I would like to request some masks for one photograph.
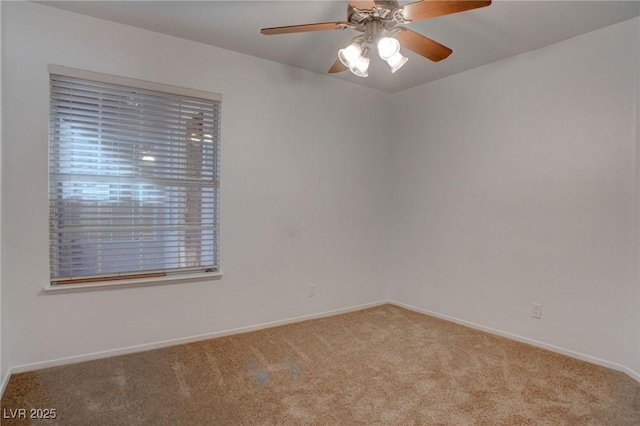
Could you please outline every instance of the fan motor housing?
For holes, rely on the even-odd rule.
[[[396,0],[375,0],[375,6],[370,10],[360,10],[353,7],[349,4],[347,6],[347,19],[357,30],[364,31],[364,27],[367,23],[375,20],[380,22],[385,27],[389,27],[395,25],[394,15],[393,11],[397,9],[400,6]]]

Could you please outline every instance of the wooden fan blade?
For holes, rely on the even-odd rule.
[[[375,1],[373,0],[349,0],[349,5],[359,10],[372,10],[375,6]]]
[[[402,46],[422,56],[435,62],[437,62],[446,58],[452,53],[451,49],[420,34],[408,29],[404,28],[395,36]]]
[[[267,35],[286,34],[290,33],[311,32],[315,31],[338,30],[350,28],[350,23],[340,21],[338,22],[319,23],[299,25],[278,27],[266,28],[262,29],[260,33]]]
[[[492,3],[490,0],[482,1],[478,0],[464,1],[441,1],[421,0],[423,1],[414,2],[399,8],[404,19],[408,21],[417,21],[436,17],[465,11],[488,6]]]
[[[337,73],[342,72],[348,69],[339,59],[336,59],[336,60],[328,72],[331,73]]]

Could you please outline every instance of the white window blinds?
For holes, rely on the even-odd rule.
[[[50,72],[50,185],[49,189],[51,282],[56,285],[124,278],[165,275],[169,273],[219,271],[219,183],[220,101],[172,93],[148,89],[150,83],[141,88],[112,83],[109,78],[88,79]]]

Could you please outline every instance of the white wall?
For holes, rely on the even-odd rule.
[[[619,364],[640,372],[639,330],[640,324],[637,252],[637,151],[639,22],[637,18],[547,47],[446,78],[400,94],[394,99],[398,133],[394,139],[393,182],[392,264],[395,271],[389,286],[391,299]],[[529,316],[532,301],[543,305],[543,318],[537,321]]]
[[[204,45],[29,3],[4,3],[5,44],[3,49],[5,120],[3,156],[2,265],[3,298],[11,302],[6,306],[10,327],[4,339],[10,349],[9,364],[16,366],[236,328],[383,300],[384,281],[379,269],[386,250],[379,231],[386,218],[388,184],[381,170],[387,169],[387,147],[382,118],[387,104],[382,93],[321,75]],[[218,281],[60,294],[43,294],[42,289],[49,281],[47,180],[48,82],[47,66],[51,63],[222,93],[222,219],[221,256],[225,277]],[[316,297],[308,298],[308,284],[316,284]]]

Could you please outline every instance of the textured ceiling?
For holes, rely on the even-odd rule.
[[[260,29],[266,27],[346,20],[346,1],[237,1],[68,1],[38,2],[46,5],[212,45],[324,74],[335,60],[337,50],[345,45],[358,32],[347,30],[267,36],[260,34]],[[408,27],[453,49],[453,55],[437,64],[405,50],[409,62],[395,74],[391,74],[386,64],[373,54],[368,78],[356,77],[347,71],[332,76],[387,92],[397,92],[437,79],[505,58],[543,47],[571,37],[638,16],[640,12],[640,1],[501,1],[497,0],[487,7],[409,24]]]

